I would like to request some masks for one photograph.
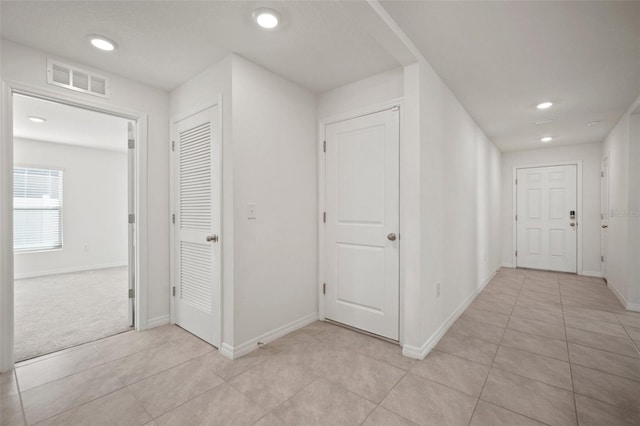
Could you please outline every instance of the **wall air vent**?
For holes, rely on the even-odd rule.
[[[108,91],[109,87],[107,78],[95,74],[81,69],[77,67],[64,64],[56,61],[47,60],[47,83],[80,92],[89,94],[105,98],[108,98]]]

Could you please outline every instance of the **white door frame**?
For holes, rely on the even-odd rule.
[[[222,169],[223,143],[222,136],[223,132],[222,127],[222,95],[219,94],[216,101],[206,103],[185,112],[173,116],[170,121],[170,127],[171,141],[168,147],[170,155],[170,204],[171,214],[173,218],[176,197],[175,184],[175,158],[173,150],[173,136],[176,123],[200,112],[213,107],[218,107],[218,117],[219,123],[214,137],[217,137],[220,145],[219,152],[219,158],[216,173],[220,183],[220,200],[219,211],[220,223],[219,244],[221,244],[220,254],[220,258],[217,266],[219,287],[219,291],[216,295],[218,303],[217,307],[219,316],[218,320],[219,332],[218,331],[219,341],[216,346],[221,351],[223,336],[223,305],[222,301],[223,293],[223,279],[222,267],[223,263],[222,258],[224,254],[223,244],[225,244],[224,237],[222,233],[224,218],[222,214],[223,185],[222,181],[223,177]],[[175,298],[173,295],[173,289],[176,285],[176,274],[175,225],[172,220],[169,222],[170,232],[170,322],[175,325]]]
[[[102,100],[85,98],[81,95],[50,90],[12,81],[2,81],[1,96],[2,107],[1,120],[2,128],[0,152],[0,234],[4,236],[0,242],[0,373],[13,369],[14,332],[14,314],[13,219],[13,189],[12,185],[13,155],[13,94],[19,94],[121,117],[136,122],[135,177],[135,206],[136,228],[135,249],[136,255],[135,274],[135,330],[143,330],[147,328],[147,266],[148,249],[147,238],[148,232],[147,225],[147,154],[148,138],[147,129],[148,117],[145,113],[114,105]]]
[[[318,264],[318,319],[325,320],[325,304],[323,290],[323,286],[325,282],[325,271],[326,265],[325,252],[326,232],[324,220],[324,212],[326,211],[325,198],[326,161],[324,149],[325,134],[326,126],[332,124],[380,112],[398,107],[400,111],[400,119],[399,123],[400,131],[400,153],[402,152],[403,130],[403,98],[398,98],[385,102],[365,107],[352,111],[323,118],[319,120],[318,158]],[[398,233],[399,243],[399,345],[403,346],[404,336],[404,276],[402,272],[403,258],[403,241],[400,237],[402,232],[402,215],[400,211]],[[402,164],[400,164],[400,187],[402,187]],[[399,204],[402,210],[402,197]]]
[[[517,244],[517,222],[515,219],[517,212],[517,187],[516,185],[517,173],[519,169],[573,165],[577,166],[577,195],[577,271],[577,275],[583,275],[583,262],[582,233],[583,223],[582,218],[584,214],[583,209],[583,190],[582,167],[582,160],[576,160],[574,161],[568,161],[552,162],[529,164],[517,165],[513,166],[512,185],[512,264],[515,269],[517,266],[517,259],[515,255]]]

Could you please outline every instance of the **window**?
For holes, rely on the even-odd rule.
[[[14,210],[14,252],[25,252],[58,249],[62,248],[62,198],[63,172],[59,170],[25,167],[14,167],[14,194],[13,198]]]

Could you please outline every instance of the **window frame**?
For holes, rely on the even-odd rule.
[[[15,222],[12,227],[13,231],[13,240],[12,242],[14,255],[62,251],[64,247],[64,185],[65,168],[53,166],[43,165],[17,163],[13,165],[12,176],[12,194],[15,194],[15,169],[30,169],[60,172],[61,178],[61,188],[60,207],[51,210],[59,210],[59,227],[60,247],[45,247],[16,250],[15,245],[16,232],[15,231]],[[12,211],[15,216],[16,209],[15,202],[14,200]],[[41,210],[39,209],[19,209],[22,210]],[[16,199],[12,196],[12,200]]]

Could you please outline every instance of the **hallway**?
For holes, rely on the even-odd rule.
[[[601,279],[535,271],[502,269],[445,335],[423,362],[403,357],[398,346],[319,321],[234,361],[225,358],[213,348],[173,325],[138,333],[130,332],[21,364],[16,368],[17,382],[10,372],[2,376],[2,426],[23,424],[23,411],[28,424],[120,424],[143,425],[203,424],[312,425],[318,424],[417,425],[636,425],[640,423],[640,315],[625,311]]]

